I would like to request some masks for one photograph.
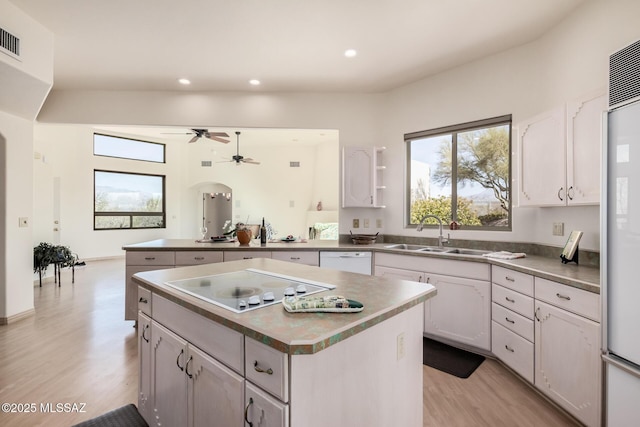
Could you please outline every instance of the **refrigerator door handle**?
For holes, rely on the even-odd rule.
[[[612,365],[636,377],[640,378],[640,368],[638,368],[629,363],[622,360],[614,356],[605,353],[602,357],[603,361]]]

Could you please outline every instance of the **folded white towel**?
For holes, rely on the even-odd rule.
[[[498,251],[500,252],[495,252],[484,254],[482,255],[490,258],[505,259],[511,259],[522,258],[526,256],[526,254],[524,253],[514,253],[506,251]]]

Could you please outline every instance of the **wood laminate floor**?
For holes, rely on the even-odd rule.
[[[87,266],[76,270],[76,283],[71,285],[70,271],[63,271],[61,288],[50,282],[35,290],[35,315],[8,325],[0,326],[0,403],[14,404],[11,408],[23,413],[0,412],[0,427],[69,426],[129,403],[137,403],[137,349],[136,332],[131,321],[124,322],[124,259],[88,262]],[[424,366],[424,426],[571,426],[575,424],[495,361],[487,359],[469,379],[460,379]]]

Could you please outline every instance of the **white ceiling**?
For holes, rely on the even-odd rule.
[[[241,91],[286,91],[379,92],[388,90],[464,63],[534,40],[558,23],[582,2],[595,0],[237,0],[9,0],[55,34],[54,89]],[[342,53],[350,47],[359,51],[355,58],[345,58]],[[187,88],[176,83],[179,77],[189,78],[193,84]],[[248,79],[260,79],[263,83],[257,87],[249,86]]]

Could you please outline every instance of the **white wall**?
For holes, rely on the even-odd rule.
[[[39,117],[40,122],[59,123],[100,123],[107,124],[311,128],[337,129],[340,134],[340,145],[385,145],[386,183],[385,210],[340,209],[340,233],[349,233],[352,218],[382,219],[385,233],[420,236],[413,230],[405,230],[403,215],[404,152],[403,137],[405,133],[506,114],[513,114],[514,123],[585,93],[606,87],[607,58],[610,53],[640,37],[640,28],[634,20],[640,13],[640,1],[588,1],[565,21],[537,41],[457,68],[383,94],[314,94],[147,92],[55,91],[48,98]],[[551,236],[551,222],[564,221],[566,230],[581,229],[585,232],[581,243],[583,248],[595,250],[599,248],[599,211],[597,207],[570,208],[514,208],[514,228],[512,232],[481,233],[459,230],[451,238],[524,241],[561,246],[567,238]],[[422,235],[433,237],[433,230],[425,230]],[[132,240],[144,238],[128,233]],[[513,176],[518,174],[514,163]],[[381,231],[372,227],[371,232]]]
[[[386,121],[385,136],[389,146],[387,158],[387,204],[395,208],[387,209],[385,233],[420,235],[416,232],[403,229],[403,190],[404,162],[402,135],[407,133],[512,113],[515,126],[520,121],[597,89],[606,91],[608,59],[609,54],[640,37],[640,28],[637,24],[637,18],[640,14],[640,1],[616,1],[612,2],[588,2],[552,31],[533,43],[486,58],[392,91],[389,95],[383,115]],[[513,232],[481,233],[461,230],[452,232],[452,238],[523,241],[562,246],[568,237],[552,236],[552,222],[564,222],[566,231],[577,229],[585,231],[580,247],[599,250],[599,207],[572,207],[568,208],[515,208],[513,212]],[[517,177],[517,163],[513,161],[513,176]],[[513,147],[516,148],[517,134],[514,133]]]

